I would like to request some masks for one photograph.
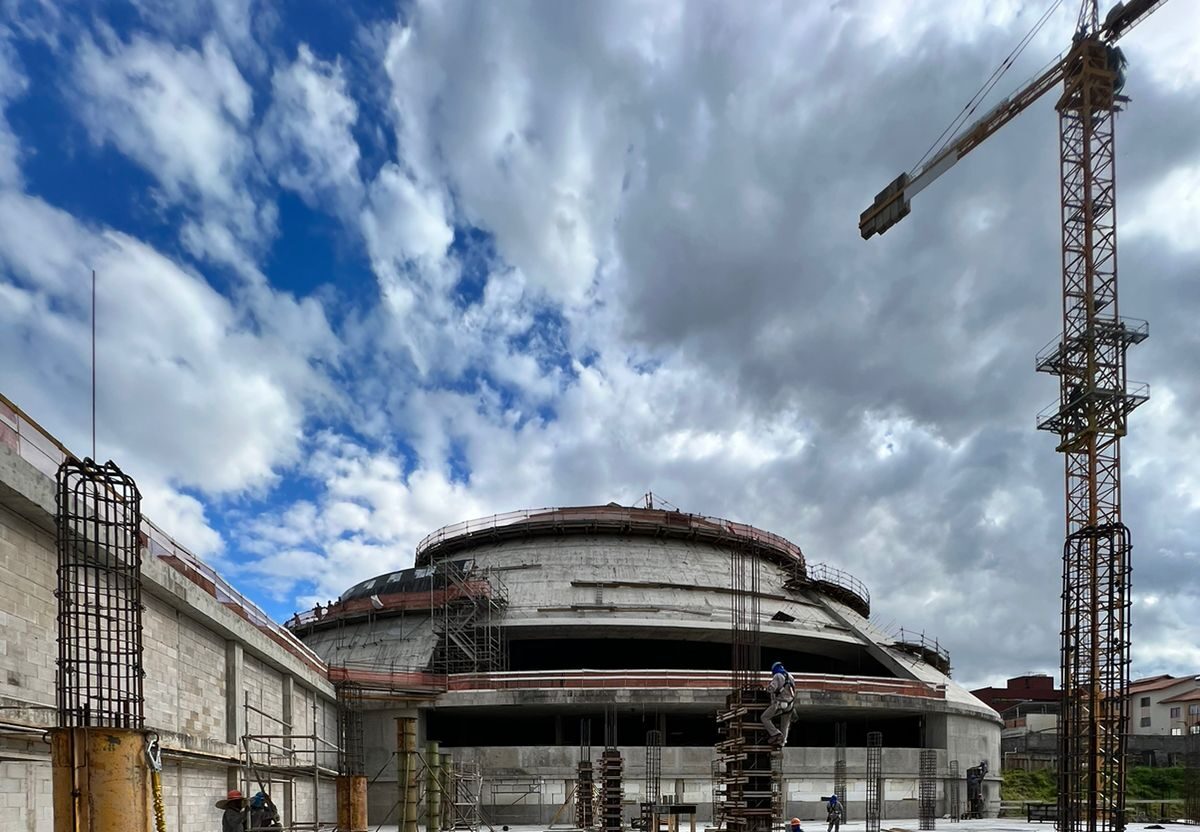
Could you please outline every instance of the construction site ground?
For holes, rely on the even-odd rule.
[[[1030,823],[1021,818],[1001,818],[997,819],[968,820],[955,823],[939,819],[937,827],[944,830],[961,830],[965,832],[1028,832],[1039,829],[1054,830],[1053,823]],[[919,832],[918,819],[909,819],[882,820],[879,832]],[[1156,829],[1184,829],[1194,828],[1187,824],[1173,823],[1131,823],[1126,826],[1126,832],[1139,832]],[[530,825],[510,826],[508,832],[570,832],[570,827],[561,825],[548,829],[544,826]],[[839,832],[865,832],[866,823],[860,820],[842,824]],[[801,822],[804,832],[824,832],[826,823],[810,820]],[[396,825],[371,826],[373,832],[399,832]],[[709,828],[707,824],[696,823],[696,829],[700,832]],[[494,832],[502,832],[502,826],[496,826]],[[684,821],[680,828],[685,830],[689,827]],[[488,829],[484,825],[481,830]]]

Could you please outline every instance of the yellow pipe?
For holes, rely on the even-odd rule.
[[[150,805],[148,799],[148,771],[145,758],[145,733],[131,729],[90,728],[56,729],[51,733],[55,832],[147,832],[150,828]]]

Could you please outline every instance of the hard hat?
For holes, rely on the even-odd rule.
[[[783,664],[777,661],[773,664],[771,669],[773,673],[778,673],[785,672],[785,668]]]
[[[790,823],[794,825],[798,825],[800,824],[800,820],[798,818],[794,817],[793,817],[790,822]]]

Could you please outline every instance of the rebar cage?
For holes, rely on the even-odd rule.
[[[919,759],[918,802],[919,830],[935,830],[936,816],[936,751],[932,749],[921,749]]]
[[[883,790],[882,773],[882,732],[869,732],[867,736],[866,761],[866,793],[865,810],[866,828],[867,832],[879,832],[882,815],[882,794]]]
[[[57,666],[57,706],[59,727],[102,727],[140,729],[144,726],[142,601],[141,596],[141,496],[135,482],[110,461],[102,466],[89,459],[79,460],[66,459],[58,469],[56,530],[58,554],[57,591],[58,655]]]
[[[344,682],[336,685],[338,729],[339,733],[338,756],[338,773],[344,775],[366,775],[363,717],[363,688],[357,684]]]

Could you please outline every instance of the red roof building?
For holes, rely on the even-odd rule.
[[[970,691],[973,695],[998,712],[1002,713],[1016,705],[1035,703],[1057,704],[1061,697],[1061,691],[1055,688],[1053,677],[1043,674],[1030,674],[1008,679],[1005,687],[987,687]]]

